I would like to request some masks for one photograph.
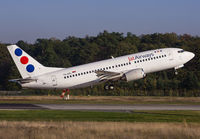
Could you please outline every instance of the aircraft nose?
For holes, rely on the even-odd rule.
[[[190,60],[194,58],[195,54],[191,52],[188,52],[187,50],[186,55],[189,60]]]

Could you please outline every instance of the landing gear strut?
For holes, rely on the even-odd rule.
[[[175,68],[175,75],[178,75],[178,72]]]
[[[60,97],[64,99],[65,100],[69,100],[69,96],[70,90],[68,89],[64,89]],[[65,94],[67,91],[67,96],[65,96]]]

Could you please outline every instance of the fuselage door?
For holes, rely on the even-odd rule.
[[[57,80],[55,75],[52,75],[51,77],[52,81],[52,85],[55,86],[57,86]]]
[[[170,48],[168,51],[169,61],[172,61],[174,59],[173,54],[173,52]]]

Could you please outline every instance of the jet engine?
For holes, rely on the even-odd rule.
[[[123,75],[125,76],[122,77],[122,79],[127,81],[127,82],[140,79],[144,78],[146,75],[147,74],[145,74],[143,69],[136,69],[129,71]]]

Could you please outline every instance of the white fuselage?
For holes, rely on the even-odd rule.
[[[101,71],[107,71],[121,73],[123,74],[131,70],[142,68],[145,74],[164,70],[172,68],[178,68],[183,66],[183,65],[194,57],[194,54],[190,52],[184,51],[178,48],[162,48],[164,49],[159,49],[142,52],[128,55],[101,61],[68,68],[62,69],[34,77],[38,81],[22,84],[22,87],[27,88],[53,89],[69,89],[86,87],[95,85],[100,83],[99,77],[97,76],[96,71],[100,70]]]

